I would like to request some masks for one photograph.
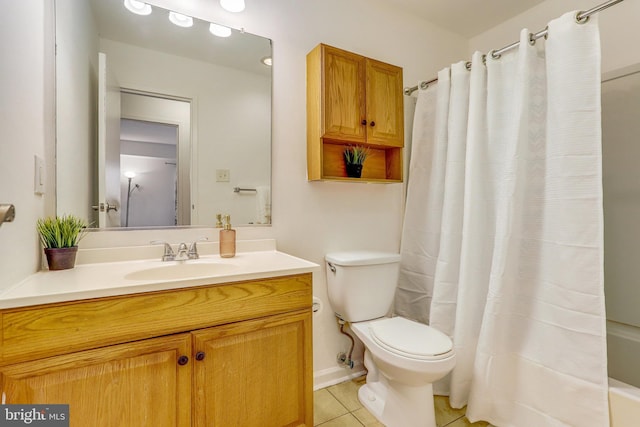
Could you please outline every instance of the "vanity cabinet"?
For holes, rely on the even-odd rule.
[[[313,426],[312,417],[306,420],[306,414],[312,414],[312,398],[305,393],[305,385],[300,374],[308,368],[310,361],[304,349],[311,346],[309,329],[311,322],[311,314],[307,312],[247,321],[194,332],[196,354],[200,353],[204,359],[194,364],[195,378],[194,427],[215,426]]]
[[[313,426],[311,308],[311,274],[305,273],[291,276],[55,304],[0,310],[1,325],[0,388],[5,403],[66,403],[70,405],[70,426],[134,426],[143,425],[166,426],[236,426],[249,427]]]
[[[10,365],[0,368],[2,391],[6,399],[6,403],[69,404],[70,426],[82,426],[190,426],[191,409],[190,402],[191,364],[179,365],[178,359],[191,351],[191,339],[187,333],[173,336],[151,339]]]
[[[402,68],[329,46],[320,44],[307,55],[307,134],[308,180],[333,179],[347,179],[342,154],[348,145],[361,145],[370,148],[370,157],[366,160],[361,181],[402,182],[402,159],[404,140],[404,116],[403,109]]]

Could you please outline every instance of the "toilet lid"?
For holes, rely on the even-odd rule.
[[[449,337],[437,330],[426,325],[406,319],[402,317],[394,317],[370,323],[370,330],[372,338],[381,346],[391,352],[397,354],[410,358],[424,360],[435,359],[439,359],[451,352],[453,347],[452,342]]]

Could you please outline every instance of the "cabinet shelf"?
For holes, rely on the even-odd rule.
[[[307,152],[309,180],[335,180],[353,182],[397,183],[403,180],[404,115],[403,111],[402,68],[329,46],[320,44],[307,55]],[[348,178],[346,172],[343,157],[345,148],[355,145],[364,146],[370,148],[370,155],[364,163],[361,178]]]
[[[378,182],[382,183],[389,182],[402,182],[402,147],[389,147],[368,145],[370,153],[364,164],[361,178],[351,178],[347,177],[346,170],[343,158],[343,153],[346,148],[354,144],[327,139],[323,139],[321,144],[322,152],[322,174],[321,179],[327,180],[362,181]]]

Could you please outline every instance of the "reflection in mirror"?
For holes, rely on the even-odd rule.
[[[227,38],[213,36],[209,23],[195,18],[191,27],[180,26],[169,19],[169,11],[153,6],[151,14],[143,16],[131,13],[120,0],[56,0],[56,100],[57,104],[56,195],[58,214],[74,214],[85,218],[96,227],[163,227],[177,225],[214,225],[216,214],[231,214],[234,225],[271,224],[270,178],[271,169],[271,68],[261,60],[271,57],[271,40],[235,30]],[[234,192],[234,187],[251,190]]]
[[[178,165],[179,159],[188,159],[191,145],[191,103],[185,101],[122,91],[120,99],[120,123],[119,138],[114,142],[119,144],[120,174],[115,185],[119,188],[121,204],[125,217],[120,219],[120,225],[127,226],[127,217],[129,227],[188,225],[190,216],[190,183],[189,177],[190,161],[184,161]],[[124,175],[128,172],[136,175],[134,190],[129,189],[129,179]],[[181,180],[178,172],[182,173],[186,178]],[[181,157],[180,152],[187,153]]]

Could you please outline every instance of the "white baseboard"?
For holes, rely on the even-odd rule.
[[[362,361],[355,361],[355,365],[352,369],[338,366],[314,372],[314,391],[356,378],[366,374],[366,370],[363,365]]]

